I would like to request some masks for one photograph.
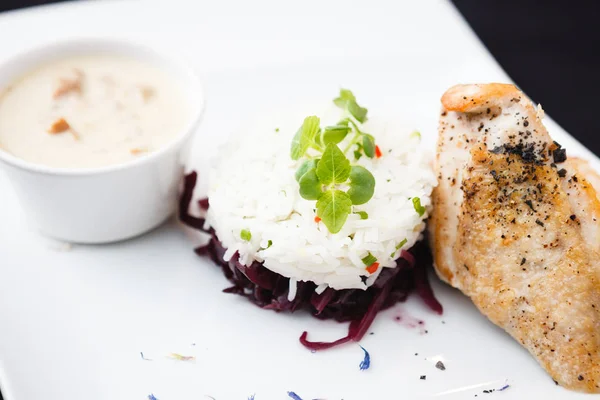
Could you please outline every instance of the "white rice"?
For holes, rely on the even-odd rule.
[[[282,121],[250,125],[232,137],[219,153],[219,157],[211,168],[208,194],[210,205],[207,215],[207,225],[214,228],[218,238],[228,250],[225,255],[226,262],[238,251],[241,264],[248,265],[255,261],[262,262],[266,268],[290,279],[290,296],[293,300],[297,281],[313,281],[320,293],[328,287],[335,289],[366,288],[372,284],[383,268],[394,268],[401,249],[409,249],[420,239],[428,213],[420,217],[414,208],[412,198],[418,196],[423,206],[430,210],[430,194],[437,181],[430,165],[430,157],[420,149],[420,137],[410,130],[402,129],[374,118],[363,125],[365,131],[373,135],[383,154],[381,158],[370,159],[363,155],[357,163],[368,169],[376,179],[374,196],[367,204],[353,207],[353,211],[366,211],[369,219],[361,220],[359,215],[351,214],[340,232],[332,235],[323,223],[315,223],[315,202],[302,199],[294,174],[301,161],[292,161],[289,154],[292,137],[302,123],[304,115]],[[380,267],[374,274],[369,275],[362,260],[369,252],[376,257]],[[341,113],[329,111],[330,117],[321,118],[321,126],[334,125],[341,117]],[[251,232],[251,240],[247,242],[239,237],[242,230]],[[350,150],[346,155],[354,163],[353,154]],[[396,246],[405,239],[406,243],[396,251]],[[369,277],[364,284],[361,276]],[[343,141],[339,148],[346,147]]]

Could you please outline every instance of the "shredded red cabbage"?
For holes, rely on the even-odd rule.
[[[212,229],[204,230],[204,218],[195,217],[189,214],[189,208],[198,175],[194,171],[185,177],[184,189],[180,201],[179,217],[182,222],[191,227],[208,233],[211,237],[207,245],[194,249],[198,255],[210,257],[222,270],[226,278],[232,282],[232,286],[223,291],[227,293],[234,293],[245,297],[261,308],[293,312],[303,308],[319,319],[333,319],[339,322],[350,322],[347,336],[332,342],[312,342],[307,339],[308,333],[304,332],[300,337],[300,342],[306,347],[312,350],[324,350],[351,341],[359,342],[366,333],[379,311],[386,309],[399,302],[405,301],[411,291],[415,290],[428,306],[437,313],[442,314],[442,306],[435,298],[427,278],[427,268],[431,263],[431,256],[424,240],[408,251],[403,251],[395,269],[384,268],[371,287],[365,290],[359,289],[336,290],[329,288],[319,294],[315,292],[316,284],[312,282],[298,282],[296,296],[292,301],[288,301],[289,278],[284,277],[264,267],[261,263],[255,262],[248,266],[241,264],[237,252],[227,263],[223,259],[225,249]],[[205,209],[209,206],[205,199],[199,202],[200,208]]]

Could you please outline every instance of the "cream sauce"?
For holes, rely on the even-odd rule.
[[[33,163],[62,168],[93,168],[126,162],[143,156],[164,146],[181,134],[193,112],[178,81],[159,68],[137,60],[115,55],[99,54],[70,57],[43,65],[32,71],[5,88],[0,97],[0,147],[15,156]]]

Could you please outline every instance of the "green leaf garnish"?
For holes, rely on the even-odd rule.
[[[419,138],[420,140],[421,136],[421,135],[419,131],[414,131],[410,134],[410,138]]]
[[[299,182],[301,177],[307,172],[311,169],[316,168],[318,161],[318,159],[313,159],[309,160],[305,160],[296,171],[295,175],[295,179]]]
[[[348,100],[349,101],[356,101],[355,97],[351,91],[346,89],[340,89],[340,93],[339,97],[333,100],[336,105],[341,108],[346,108]]]
[[[337,125],[333,126],[329,126],[324,129],[322,136],[322,140],[323,144],[327,145],[330,143],[337,144],[341,142],[347,135],[351,130],[350,126],[344,125]]]
[[[350,188],[348,192],[349,197],[354,205],[364,204],[372,198],[375,186],[375,178],[367,169],[361,166],[352,166],[350,174]]]
[[[354,213],[357,214],[358,214],[362,220],[368,219],[368,213],[364,211],[358,211]]]
[[[334,99],[334,104],[341,108],[346,110],[358,121],[362,123],[366,121],[366,118],[368,110],[358,105],[355,97],[351,91],[346,89],[341,89],[340,94],[338,98]]]
[[[251,240],[252,236],[250,231],[245,229],[242,229],[240,233],[240,238],[245,241],[248,242]]]
[[[371,136],[366,134],[364,135],[363,136],[363,146],[364,152],[367,157],[372,158],[375,156],[375,145],[373,140]]]
[[[352,205],[359,205],[368,202],[374,194],[375,178],[366,168],[359,166],[352,166],[345,153],[352,152],[356,161],[363,155],[373,158],[376,153],[375,140],[373,136],[363,131],[361,124],[367,120],[367,109],[358,104],[352,92],[341,88],[339,96],[333,102],[344,111],[344,116],[336,125],[328,126],[321,130],[319,117],[313,116],[307,117],[293,139],[289,156],[295,161],[304,157],[308,158],[299,165],[295,172],[295,178],[298,182],[300,196],[308,200],[317,200],[316,207],[317,215],[331,233],[339,233],[352,210]],[[362,219],[368,219],[368,214],[363,211],[356,211]],[[346,143],[342,149],[337,145],[342,142]],[[308,149],[312,149],[311,153],[307,155]]]
[[[290,154],[291,160],[297,160],[304,155],[312,143],[313,143],[316,136],[320,131],[320,119],[315,116],[306,117],[302,125],[295,135],[293,139]]]
[[[310,170],[303,174],[299,181],[300,191],[301,197],[307,200],[317,200],[323,195],[321,182],[320,182],[315,168],[310,169]]]
[[[327,190],[319,199],[316,204],[317,208],[317,214],[321,219],[331,233],[338,233],[346,222],[347,218],[351,211],[352,203],[348,195],[342,191],[333,189],[335,190]]]
[[[419,216],[423,216],[423,215],[427,209],[421,205],[420,198],[418,197],[414,197],[412,200],[415,211],[417,212]]]
[[[347,102],[347,109],[354,118],[358,121],[362,123],[364,123],[367,119],[367,114],[368,110],[367,109],[360,106],[354,101],[351,100]]]
[[[349,161],[337,145],[331,143],[327,145],[322,157],[317,164],[316,173],[321,183],[328,186],[331,183],[342,183],[346,181],[350,175],[351,169]]]
[[[370,253],[368,253],[363,259],[362,257],[362,261],[366,266],[370,266],[377,262],[377,258],[375,257]]]

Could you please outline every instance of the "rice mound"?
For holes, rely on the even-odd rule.
[[[369,218],[363,219],[357,214],[351,214],[341,231],[336,234],[331,234],[322,222],[315,222],[316,202],[302,199],[294,173],[303,160],[293,161],[290,157],[290,147],[293,136],[302,122],[302,118],[268,123],[262,122],[246,126],[244,130],[232,136],[222,149],[210,170],[208,196],[210,204],[204,228],[213,230],[225,249],[223,260],[228,263],[235,254],[240,265],[249,266],[256,262],[261,263],[266,268],[289,279],[289,298],[294,299],[297,281],[314,282],[316,293],[321,293],[329,287],[336,290],[349,289],[366,289],[373,284],[383,270],[396,267],[402,251],[410,249],[422,236],[431,203],[430,194],[437,181],[431,167],[429,155],[420,149],[420,136],[391,123],[374,118],[363,124],[363,130],[373,135],[382,153],[382,157],[370,159],[364,155],[355,162],[352,149],[346,153],[351,162],[366,168],[375,176],[376,183],[374,195],[368,203],[353,207],[353,212],[366,211]],[[369,274],[362,260],[369,252],[376,257],[380,266],[375,273]],[[334,125],[342,114],[333,112],[329,117],[320,119],[322,126]],[[415,211],[412,197],[418,197],[427,211],[421,216]],[[247,241],[241,238],[242,229],[251,232],[251,239]],[[346,147],[348,138],[338,145],[342,150]]]

